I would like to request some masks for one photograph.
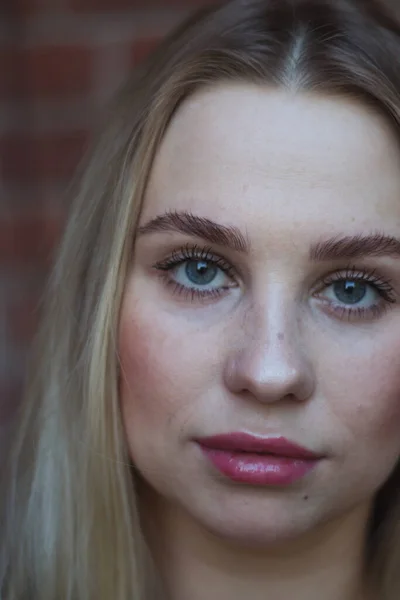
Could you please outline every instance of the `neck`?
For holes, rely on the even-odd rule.
[[[371,600],[371,596],[366,593],[367,585],[364,576],[364,553],[369,512],[369,507],[360,507],[336,520],[323,525],[318,530],[297,540],[274,545],[263,550],[234,545],[219,538],[204,529],[179,508],[157,500],[146,498],[146,510],[143,514],[146,532],[152,552],[165,584],[168,597],[172,600],[249,600],[320,600],[322,593],[324,600]]]

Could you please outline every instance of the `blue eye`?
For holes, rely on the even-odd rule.
[[[330,308],[333,312],[338,313],[340,317],[359,318],[377,317],[381,315],[390,304],[396,304],[396,299],[393,288],[390,281],[381,279],[373,272],[369,273],[358,270],[354,267],[349,267],[344,272],[337,272],[330,275],[323,280],[323,289],[317,294]]]
[[[210,284],[215,278],[218,273],[219,269],[215,264],[204,261],[191,260],[191,261],[186,262],[184,271],[186,275],[190,282],[196,285],[202,286]]]
[[[358,281],[354,280],[341,280],[343,281],[333,283],[333,288],[336,296],[340,301],[346,304],[356,304],[360,302],[364,299],[368,292],[368,285],[363,282]]]
[[[198,291],[202,294],[212,293],[214,296],[216,292],[225,290],[229,287],[232,287],[230,278],[222,267],[218,266],[211,260],[186,260],[179,263],[168,272],[172,282],[185,289],[192,290],[192,292]]]
[[[161,276],[167,286],[172,288],[172,294],[181,295],[190,301],[217,299],[228,293],[231,289],[239,286],[236,271],[232,265],[223,258],[216,255],[208,248],[200,249],[196,246],[188,245],[176,251],[167,259],[154,265],[155,270],[162,272]],[[366,319],[381,316],[390,305],[398,302],[390,281],[378,277],[374,271],[370,272],[361,271],[353,267],[349,267],[343,272],[334,272],[325,277],[320,284],[318,292],[314,292],[314,296],[320,298],[330,311],[342,318]]]
[[[156,269],[162,271],[167,284],[173,286],[174,292],[184,294],[192,299],[200,299],[215,298],[225,294],[231,287],[237,287],[236,273],[232,265],[222,258],[214,255],[210,249],[198,249],[197,246],[192,247],[188,245],[176,252],[165,261],[153,265]]]

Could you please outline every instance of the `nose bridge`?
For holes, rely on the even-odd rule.
[[[261,402],[273,402],[289,397],[304,401],[312,392],[314,383],[312,367],[301,325],[302,321],[302,306],[291,296],[275,290],[267,299],[255,301],[245,312],[238,342],[232,350],[227,365],[227,384],[233,392],[248,391]]]
[[[301,342],[301,332],[300,319],[301,308],[293,291],[286,285],[275,282],[266,289],[254,294],[252,301],[246,308],[243,315],[243,333],[244,341],[252,341],[256,344],[267,347],[271,350],[282,352],[293,349],[293,342]]]
[[[247,326],[244,330],[244,347],[253,364],[260,363],[264,369],[274,364],[282,370],[291,370],[298,361],[298,355],[302,347],[301,330],[299,323],[299,309],[292,303],[278,296],[271,298],[267,306],[261,305],[253,306],[246,318]]]

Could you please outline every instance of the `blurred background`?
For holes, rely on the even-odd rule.
[[[48,272],[53,250],[59,238],[70,200],[66,192],[73,173],[83,154],[90,133],[108,100],[126,78],[132,68],[157,44],[158,40],[198,5],[208,3],[203,0],[0,0],[0,415],[0,449],[9,422],[20,397],[28,348],[37,322],[37,307]]]
[[[210,4],[215,0],[0,0],[0,415],[0,449],[9,422],[20,397],[28,348],[37,322],[37,305],[42,293],[52,254],[64,222],[69,200],[66,192],[73,173],[83,154],[90,133],[107,102],[127,76],[129,72],[157,43],[159,39],[199,5]],[[400,0],[385,0],[400,10]]]

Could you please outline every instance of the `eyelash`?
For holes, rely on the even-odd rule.
[[[186,299],[193,301],[198,300],[205,300],[220,297],[225,294],[231,286],[222,288],[217,288],[210,290],[203,290],[194,288],[186,287],[171,279],[168,272],[187,261],[202,261],[207,262],[219,268],[233,280],[236,281],[236,271],[230,263],[221,257],[215,255],[210,247],[199,248],[197,245],[192,246],[188,244],[185,246],[173,251],[170,257],[163,261],[155,264],[154,268],[161,271],[161,278],[165,281],[166,285],[173,287],[173,294],[181,295]]]
[[[359,270],[355,265],[350,265],[341,271],[328,274],[322,281],[319,289],[323,289],[339,281],[345,281],[347,280],[366,283],[373,287],[378,293],[383,302],[368,308],[358,307],[352,308],[344,306],[331,306],[330,309],[342,318],[347,317],[349,321],[352,318],[356,318],[378,317],[385,313],[387,309],[397,302],[391,280],[382,278],[376,274],[376,269],[369,273]]]
[[[237,283],[237,273],[231,264],[221,257],[215,255],[210,247],[201,248],[188,244],[183,247],[173,251],[170,257],[163,261],[157,263],[152,267],[161,272],[160,276],[167,285],[173,288],[172,293],[193,301],[214,299],[225,295],[232,286],[228,286],[209,290],[204,290],[184,286],[170,278],[169,272],[187,261],[203,261],[219,268],[233,280]],[[367,283],[377,291],[383,302],[368,308],[352,308],[344,306],[332,306],[330,302],[330,310],[340,315],[340,318],[365,318],[369,316],[378,317],[392,304],[396,303],[393,287],[390,280],[379,277],[374,270],[370,273],[361,271],[354,266],[348,266],[343,270],[329,274],[320,282],[319,291],[337,282],[348,280]]]

